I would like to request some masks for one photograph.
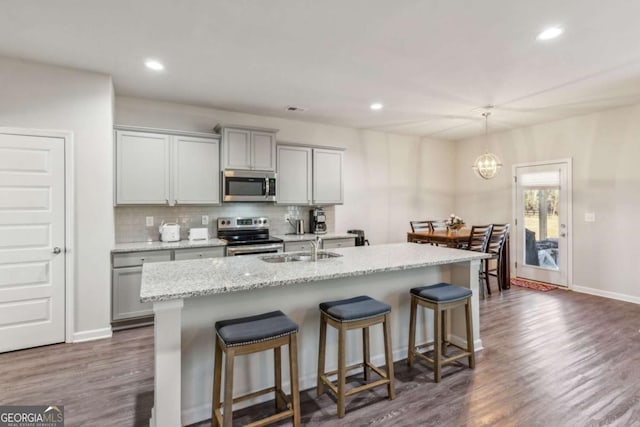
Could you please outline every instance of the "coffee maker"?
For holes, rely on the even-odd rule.
[[[325,213],[323,209],[318,207],[310,210],[310,232],[316,234],[325,234],[327,231],[326,218]]]

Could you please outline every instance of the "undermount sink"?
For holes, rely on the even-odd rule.
[[[277,255],[272,255],[260,257],[260,259],[266,262],[273,263],[280,263],[300,261],[312,261],[312,256],[310,252],[301,252],[299,253],[293,253]],[[329,252],[317,252],[317,260],[340,257],[343,255],[337,253]]]

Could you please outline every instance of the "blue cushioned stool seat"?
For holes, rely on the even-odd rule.
[[[390,305],[381,302],[367,296],[359,296],[353,298],[328,302],[324,302],[319,305],[319,309],[337,321],[345,322],[359,320],[381,315],[391,311]]]
[[[258,315],[221,321],[215,322],[215,328],[218,335],[227,346],[235,346],[265,341],[296,333],[299,326],[279,310]]]
[[[411,289],[411,293],[423,299],[436,303],[441,302],[439,303],[458,301],[467,298],[472,295],[472,291],[470,289],[455,285],[444,283],[440,283],[438,284],[418,287]]]

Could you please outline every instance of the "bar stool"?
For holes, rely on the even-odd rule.
[[[336,395],[338,410],[338,416],[341,418],[345,416],[345,399],[359,392],[383,385],[387,385],[388,398],[392,401],[395,397],[393,363],[390,330],[390,306],[367,296],[361,296],[348,299],[321,303],[319,307],[321,312],[318,367],[317,384],[317,396],[323,395],[325,383]],[[369,327],[380,323],[383,325],[385,352],[385,365],[386,373],[370,363],[369,332]],[[363,363],[346,366],[346,331],[361,328],[363,333]],[[338,369],[330,372],[325,371],[326,335],[327,323],[338,330]],[[363,367],[365,382],[370,380],[370,369],[378,374],[382,379],[346,390],[346,378],[347,370]],[[337,387],[328,377],[337,374]]]
[[[418,287],[411,289],[411,300],[410,323],[408,353],[408,365],[412,367],[415,356],[419,357],[431,364],[434,370],[434,379],[437,384],[441,379],[441,369],[443,365],[467,357],[469,368],[474,369],[475,361],[472,318],[471,311],[471,301],[472,291],[466,288],[445,283],[440,283],[435,285]],[[446,311],[463,305],[465,305],[467,349],[449,342],[446,338]],[[417,346],[415,342],[417,305],[432,309],[434,313],[434,341]],[[459,348],[463,352],[450,357],[446,357],[446,348],[448,344]],[[433,344],[433,358],[429,358],[418,350]]]
[[[259,315],[216,322],[215,355],[211,427],[221,426],[226,427],[232,427],[232,404],[272,392],[275,392],[277,412],[286,402],[286,409],[273,415],[260,420],[256,425],[264,425],[292,417],[294,427],[300,426],[300,405],[298,381],[297,352],[297,339],[298,325],[279,310]],[[274,349],[275,386],[235,398],[233,395],[234,357]],[[281,367],[281,348],[284,344],[289,346],[289,355],[291,396],[286,396],[282,390]],[[222,357],[225,353],[225,369],[224,402],[221,404],[221,389]]]

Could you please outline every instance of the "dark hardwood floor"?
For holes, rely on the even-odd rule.
[[[404,361],[395,363],[397,399],[388,402],[384,387],[347,399],[347,416],[337,419],[335,400],[327,394],[317,399],[314,390],[302,391],[302,420],[304,425],[359,426],[495,426],[640,426],[640,305],[627,303],[559,290],[546,293],[515,287],[481,302],[481,334],[485,348],[477,356],[477,368],[473,371],[455,366],[444,367],[442,383],[434,384],[431,370],[419,362],[410,370]],[[147,426],[153,397],[153,330],[148,327],[115,333],[112,339],[72,345],[63,344],[0,354],[0,404],[64,404],[67,426]],[[273,405],[266,404],[236,412],[238,425],[270,412]]]

